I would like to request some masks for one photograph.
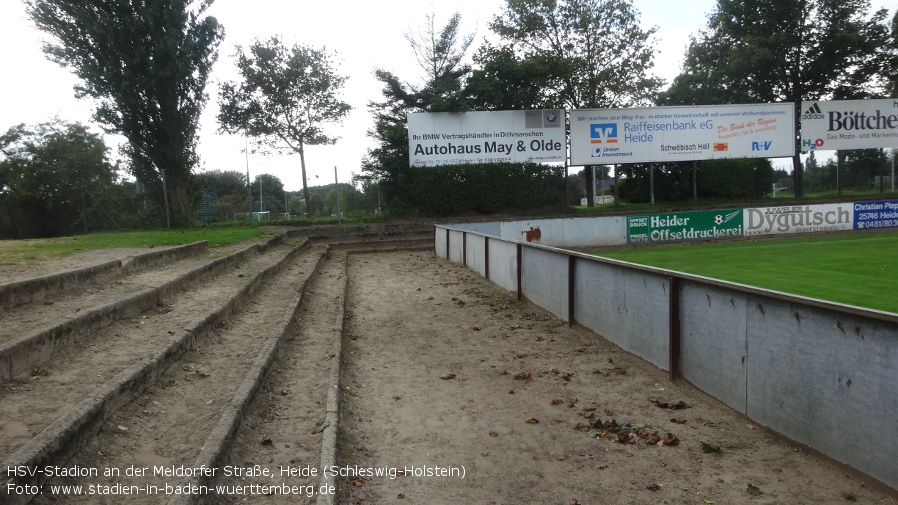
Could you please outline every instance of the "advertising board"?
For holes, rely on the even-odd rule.
[[[685,161],[726,158],[773,158],[794,156],[794,105],[790,103],[769,104],[692,106],[615,109],[587,109],[570,111],[571,139],[571,165],[617,164],[622,163]]]
[[[867,230],[893,228],[898,228],[898,200],[892,200],[888,201],[854,202],[854,230]]]
[[[770,235],[798,233],[840,231],[853,229],[854,217],[854,208],[852,203],[843,203],[839,204],[807,205],[754,208],[744,208],[744,228],[746,236]]]
[[[743,236],[743,218],[741,209],[729,209],[725,210],[699,211],[691,211],[672,213],[627,216],[627,244],[654,244],[674,242],[712,240],[732,238],[737,238]]]
[[[566,156],[565,109],[547,109],[543,110],[451,113],[408,113],[409,153],[409,166],[431,166],[478,163],[523,162],[564,162]]]
[[[898,147],[898,99],[886,99],[821,101],[803,102],[801,108],[801,150],[806,152],[812,150],[837,150]]]

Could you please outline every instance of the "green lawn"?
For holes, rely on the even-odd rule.
[[[8,240],[0,241],[0,264],[7,265],[36,262],[46,258],[64,257],[75,253],[97,249],[122,247],[126,248],[182,245],[206,239],[211,247],[237,242],[267,233],[264,229],[256,226],[209,227],[186,229],[101,233],[44,239]]]
[[[898,265],[895,260],[898,255],[898,232],[889,232],[757,240],[723,243],[705,243],[602,252],[595,255],[648,265],[831,301],[898,313]]]

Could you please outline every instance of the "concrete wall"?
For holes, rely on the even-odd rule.
[[[520,224],[503,224],[502,231],[515,237],[515,241],[447,226],[436,226],[435,254],[467,265],[508,291],[517,292],[518,260],[520,255],[521,290],[525,299],[568,321],[573,320],[661,368],[678,375],[760,424],[816,449],[875,478],[898,490],[898,386],[898,314],[868,310],[669,271],[600,258],[521,241]],[[578,235],[590,225],[573,226],[561,220],[523,222],[526,227],[540,228],[543,243],[549,240],[571,240],[567,234]],[[593,224],[594,229],[606,229],[607,223]]]
[[[473,232],[502,238],[558,247],[580,247],[598,244],[611,245],[626,245],[626,219],[623,215],[610,217],[570,218],[544,219],[482,223],[464,223],[448,225],[453,229]],[[533,239],[535,229],[539,231],[539,239]],[[531,237],[528,241],[528,231]]]
[[[669,349],[668,345],[669,323],[667,318],[669,281],[667,277],[642,270],[627,268],[624,264],[604,263],[587,256],[578,256],[575,268],[575,320],[615,343],[626,350],[642,357],[663,370],[669,370],[668,361]]]

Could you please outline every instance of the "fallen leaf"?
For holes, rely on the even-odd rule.
[[[747,487],[747,491],[750,495],[755,496],[759,496],[763,494],[763,492],[756,486],[750,483],[748,483]]]
[[[688,421],[684,418],[672,418],[669,420],[673,423],[678,424],[684,424]]]
[[[394,401],[398,401],[402,399],[401,398],[400,396],[395,396],[393,397],[392,397]]]
[[[214,404],[214,399],[211,399],[206,402],[206,405],[210,405]]]
[[[525,420],[525,423],[531,424],[535,424],[539,423],[539,420],[535,418],[531,417],[530,417]]]
[[[273,441],[269,438],[263,438],[262,442],[261,440],[261,445],[267,446],[271,446],[273,445]]]
[[[646,489],[653,491],[658,491],[661,487],[659,484],[655,483],[647,486],[646,485]]]
[[[448,375],[441,376],[440,379],[446,380],[450,380],[455,378],[457,376],[454,374],[446,374]]]
[[[350,481],[352,484],[358,487],[362,487],[366,484],[364,479],[360,477],[356,477]]]
[[[489,434],[490,437],[498,437],[499,434],[495,431],[490,431]]]
[[[659,446],[670,446],[679,444],[679,439],[675,435],[668,433],[665,439],[661,440],[656,444]]]
[[[555,406],[560,405],[564,403],[564,400],[560,399],[554,399],[551,401],[551,405]]]
[[[707,443],[702,441],[701,444],[702,448],[702,452],[707,453],[720,453],[721,449],[719,445],[711,443]]]
[[[846,491],[841,494],[841,495],[843,499],[850,501],[856,501],[856,498],[854,494],[850,491]]]
[[[703,502],[707,505],[713,505],[714,503],[714,501],[712,500],[704,499]]]
[[[314,430],[313,430],[312,434],[319,434],[323,432],[329,425],[331,423],[327,422],[323,422]]]

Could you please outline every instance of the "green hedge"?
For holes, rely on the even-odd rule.
[[[390,203],[393,211],[402,214],[414,214],[436,216],[456,215],[475,212],[487,214],[508,210],[521,210],[563,206],[564,189],[564,167],[534,164],[470,164],[436,167],[412,167],[396,180],[390,181]]]

